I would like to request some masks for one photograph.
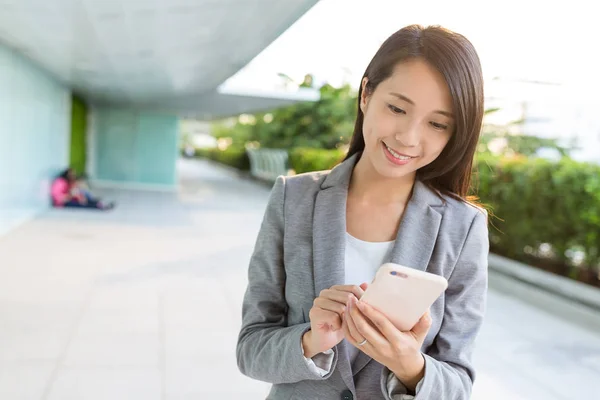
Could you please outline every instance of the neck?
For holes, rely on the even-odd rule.
[[[397,204],[406,204],[410,199],[416,177],[415,173],[403,177],[395,178],[391,178],[380,175],[366,157],[362,156],[357,163],[352,174],[349,190],[349,194],[358,200],[370,203],[388,204],[392,203]]]

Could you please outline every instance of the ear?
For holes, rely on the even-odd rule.
[[[361,83],[361,91],[360,108],[364,115],[364,113],[365,113],[369,98],[371,94],[368,89],[367,85],[368,81],[368,77],[364,77]]]

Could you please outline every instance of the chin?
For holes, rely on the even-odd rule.
[[[399,166],[391,164],[388,160],[383,157],[375,160],[372,164],[376,172],[381,176],[385,178],[394,179],[400,179],[410,177],[414,177],[416,173],[416,169],[411,165],[407,165]]]

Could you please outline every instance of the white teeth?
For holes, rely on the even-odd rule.
[[[403,156],[399,154],[392,149],[384,143],[384,144],[389,151],[394,157],[400,160],[408,160],[412,158],[412,157],[407,156]]]

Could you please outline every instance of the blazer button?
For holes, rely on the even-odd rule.
[[[347,390],[343,391],[341,396],[341,400],[353,400],[353,395],[351,391],[350,390]]]

